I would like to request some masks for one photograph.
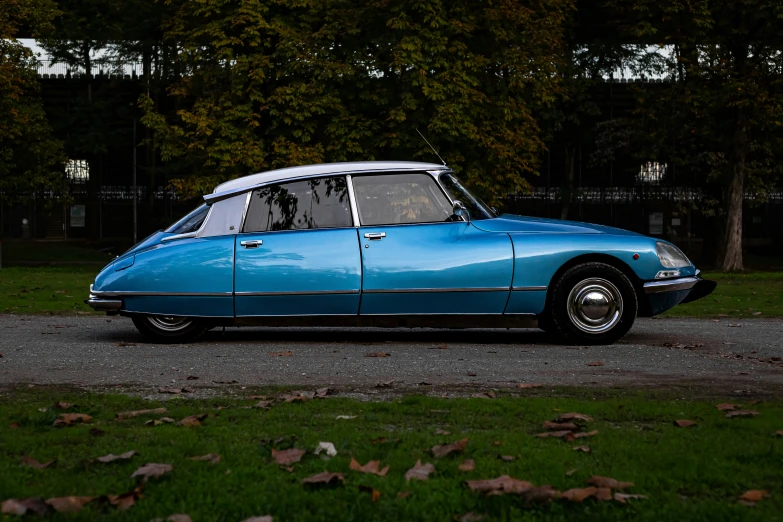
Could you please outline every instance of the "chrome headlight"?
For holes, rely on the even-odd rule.
[[[672,244],[661,242],[656,242],[656,252],[660,262],[665,268],[676,268],[687,267],[691,264],[689,260],[682,251]]]

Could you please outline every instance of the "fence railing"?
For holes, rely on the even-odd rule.
[[[104,77],[126,79],[131,79],[143,76],[143,64],[140,62],[128,62],[126,63],[116,64],[100,63],[92,64],[90,68],[91,76],[100,78]],[[38,77],[44,79],[56,79],[77,78],[86,75],[86,69],[83,67],[66,64],[49,60],[40,60],[37,70]]]

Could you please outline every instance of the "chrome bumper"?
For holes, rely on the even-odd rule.
[[[101,298],[97,295],[93,293],[93,285],[90,285],[90,295],[89,299],[83,302],[97,311],[114,312],[118,312],[122,306],[122,301],[118,299],[109,299]]]
[[[651,294],[687,290],[691,289],[703,280],[697,276],[688,277],[666,280],[648,282],[643,285],[646,294]]]

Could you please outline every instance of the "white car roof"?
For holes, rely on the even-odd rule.
[[[292,167],[257,173],[222,183],[215,188],[214,194],[229,192],[233,192],[239,189],[256,186],[264,183],[283,181],[294,178],[308,177],[342,173],[347,174],[359,172],[375,172],[409,170],[420,171],[445,169],[445,165],[420,162],[394,161],[369,161],[365,162],[351,162],[329,163]]]

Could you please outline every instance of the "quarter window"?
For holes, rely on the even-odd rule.
[[[376,175],[353,177],[352,180],[361,224],[365,226],[443,222],[452,220],[452,205],[432,177],[426,174],[395,174],[393,175]]]
[[[344,176],[300,181],[269,186],[253,191],[244,225],[243,232],[260,232],[269,231],[348,227],[352,226],[350,206],[346,182]]]

